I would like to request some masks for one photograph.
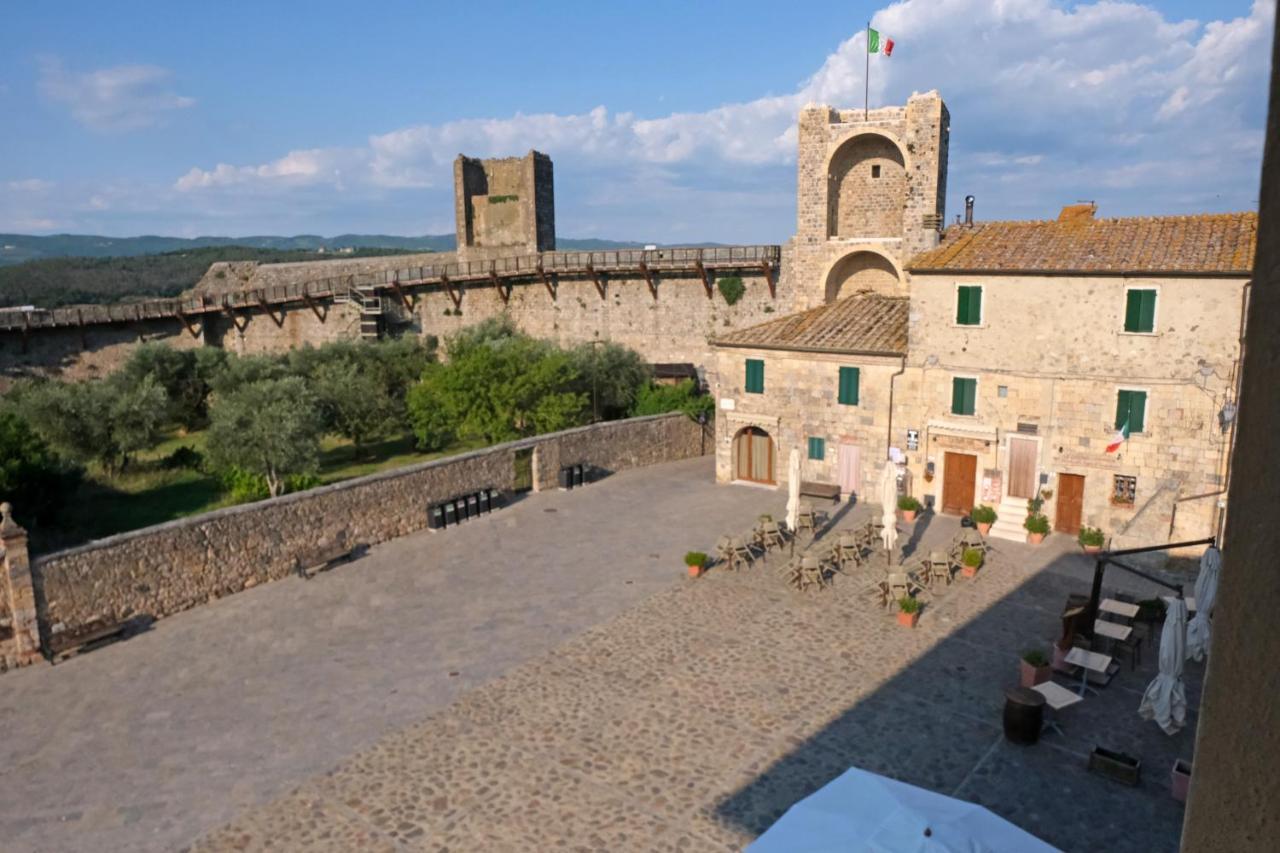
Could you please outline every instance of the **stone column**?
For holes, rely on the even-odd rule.
[[[0,593],[6,595],[13,624],[11,664],[20,666],[36,662],[41,655],[35,592],[28,556],[26,530],[13,521],[10,503],[0,503],[0,565],[3,569],[3,588]]]

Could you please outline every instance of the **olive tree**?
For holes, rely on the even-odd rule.
[[[221,468],[236,467],[263,476],[272,498],[282,493],[286,478],[291,475],[313,473],[317,468],[319,456],[319,441],[325,427],[315,395],[300,376],[286,376],[255,381],[214,397],[211,406],[207,447],[212,463]]]

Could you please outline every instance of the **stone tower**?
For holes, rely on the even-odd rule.
[[[501,256],[555,250],[554,186],[552,160],[545,154],[531,150],[525,157],[497,159],[479,159],[458,155],[454,164],[455,202],[457,253],[459,261],[483,260]]]
[[[906,294],[904,266],[912,256],[937,246],[943,225],[950,115],[937,91],[912,95],[905,106],[879,108],[864,116],[863,109],[839,110],[823,105],[804,106],[799,117],[798,156],[797,232],[791,250],[792,279],[799,309],[814,307],[867,289],[888,293]]]

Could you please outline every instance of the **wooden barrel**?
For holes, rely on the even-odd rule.
[[[1031,688],[1017,687],[1006,690],[1006,700],[1003,716],[1003,725],[1005,737],[1013,743],[1028,745],[1037,744],[1043,723],[1043,708],[1045,704],[1044,696]]]

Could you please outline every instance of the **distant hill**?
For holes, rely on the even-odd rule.
[[[60,235],[38,236],[0,233],[0,267],[36,260],[65,257],[98,258],[150,255],[213,247],[230,247],[287,251],[316,251],[322,248],[331,251],[343,248],[368,249],[392,249],[405,252],[454,251],[455,235],[449,234],[414,237],[348,234],[326,237],[316,235],[224,237],[209,236],[190,238],[147,236],[120,238],[86,235]],[[558,240],[558,247],[567,250],[599,250],[615,248],[641,248],[641,242],[566,238]]]

